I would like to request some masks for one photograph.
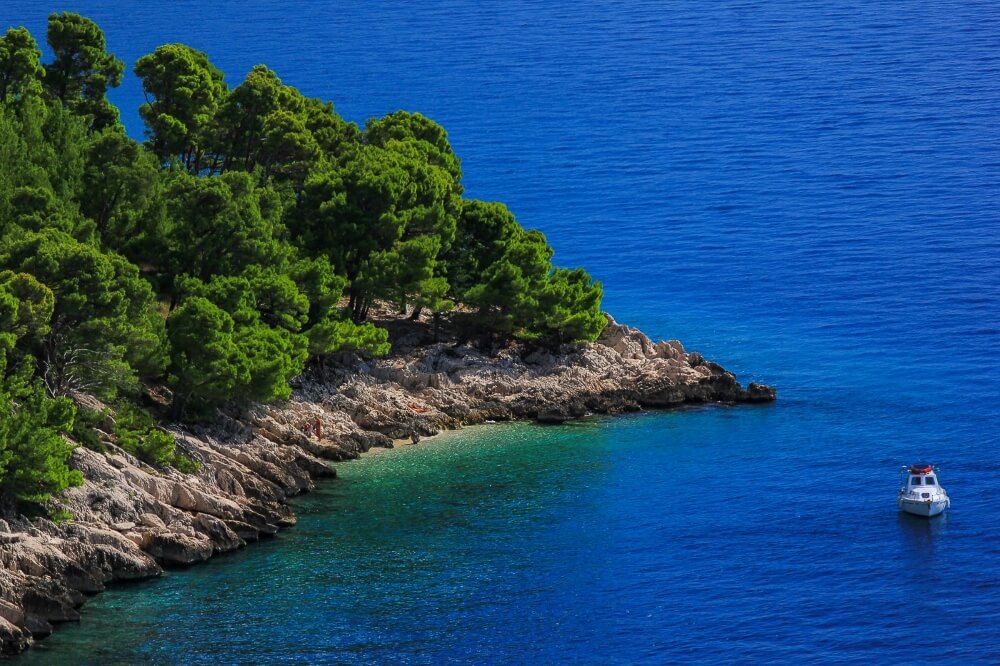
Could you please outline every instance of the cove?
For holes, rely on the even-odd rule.
[[[987,619],[993,601],[973,583],[983,561],[968,544],[977,541],[985,505],[967,496],[964,511],[930,523],[897,513],[880,482],[880,465],[836,466],[838,476],[857,491],[850,515],[833,516],[817,500],[814,471],[831,467],[827,446],[800,442],[797,421],[807,417],[802,406],[779,404],[761,407],[707,407],[580,421],[560,426],[497,424],[470,428],[339,465],[340,478],[293,502],[301,522],[269,541],[150,582],[107,590],[84,605],[80,625],[64,627],[19,659],[24,663],[403,663],[580,661],[591,662],[717,661],[738,651],[750,660],[814,660],[818,645],[832,654],[863,656],[882,653],[885,627],[916,642],[923,631],[906,623],[912,581],[934,581],[940,592],[918,604],[960,635],[969,655],[988,648],[990,630],[969,618]],[[753,612],[733,599],[753,598]],[[833,427],[835,414],[812,425]]]

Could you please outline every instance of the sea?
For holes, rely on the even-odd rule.
[[[41,40],[48,12],[73,9],[96,20],[127,67],[162,43],[183,42],[205,51],[235,87],[254,64],[264,63],[306,94],[332,100],[343,117],[359,122],[401,109],[421,112],[445,126],[463,166],[466,196],[506,202],[524,225],[545,231],[560,266],[583,266],[604,284],[606,310],[658,339],[677,339],[749,380],[777,385],[779,401],[768,406],[706,406],[549,426],[501,424],[470,428],[337,466],[339,477],[294,502],[300,523],[269,541],[148,582],[114,587],[86,602],[80,622],[63,626],[17,661],[23,664],[771,664],[1000,664],[1000,7],[993,1],[644,0],[359,2],[2,0],[0,26],[25,25]],[[953,501],[949,513],[929,520],[899,514],[894,503],[902,464],[934,462]],[[130,71],[113,98],[131,135],[141,137],[141,85]]]

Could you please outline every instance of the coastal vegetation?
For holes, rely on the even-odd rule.
[[[158,421],[204,418],[223,405],[288,399],[291,381],[312,364],[346,353],[380,356],[390,351],[387,331],[372,320],[376,309],[390,309],[400,317],[447,319],[464,339],[489,347],[516,339],[550,347],[594,340],[604,328],[600,286],[584,270],[558,268],[543,233],[522,227],[507,206],[464,197],[461,164],[442,127],[420,114],[401,111],[357,125],[338,116],[331,102],[306,97],[261,64],[232,88],[206,54],[183,44],[166,44],[134,63],[148,100],[138,109],[147,129],[142,143],[128,136],[105,93],[121,83],[125,64],[108,50],[102,30],[88,18],[66,12],[51,15],[46,36],[52,59],[44,63],[38,43],[25,28],[10,28],[0,40],[0,494],[5,502],[38,503],[83,478],[67,465],[74,443],[100,448],[95,428],[110,432],[119,446],[152,465],[192,469]],[[94,396],[111,411],[80,407],[81,396]],[[165,402],[150,401],[146,387],[164,387]]]

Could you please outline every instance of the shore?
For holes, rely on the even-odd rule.
[[[106,441],[107,454],[77,447],[71,464],[85,475],[85,484],[68,490],[59,502],[75,519],[60,524],[21,516],[0,520],[0,646],[4,655],[21,652],[62,622],[77,620],[85,597],[116,581],[160,576],[164,567],[187,566],[242,547],[296,523],[287,498],[313,489],[318,480],[337,476],[331,462],[347,461],[368,452],[418,442],[442,431],[490,421],[531,420],[552,424],[592,414],[612,414],[706,402],[761,403],[775,400],[773,388],[752,383],[744,389],[723,367],[685,350],[679,341],[653,342],[639,331],[610,320],[597,342],[557,353],[514,345],[489,354],[451,340],[438,341],[427,324],[397,320],[382,322],[390,331],[394,350],[388,358],[318,370],[300,379],[290,400],[280,405],[256,406],[223,414],[211,425],[172,427],[180,450],[202,465],[197,474],[155,470]]]

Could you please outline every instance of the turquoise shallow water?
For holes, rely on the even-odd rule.
[[[589,662],[764,661],[826,663],[863,662],[924,640],[930,618],[940,636],[932,661],[992,661],[999,602],[993,594],[999,552],[972,546],[989,542],[998,525],[981,496],[990,487],[971,473],[949,475],[958,510],[930,522],[895,513],[886,472],[893,460],[838,465],[824,450],[841,444],[836,435],[819,442],[797,441],[788,433],[795,406],[779,408],[703,408],[646,416],[588,420],[557,428],[512,423],[478,427],[341,466],[342,479],[295,503],[302,522],[269,542],[157,580],[107,592],[88,604],[81,624],[62,629],[22,660],[28,663],[302,663]],[[830,494],[822,483],[833,476],[850,494]]]
[[[23,660],[28,663],[131,663],[546,661],[617,662],[791,662],[883,663],[918,657],[931,663],[997,663],[1000,604],[1000,512],[996,511],[1000,340],[1000,51],[1000,13],[993,2],[628,2],[549,3],[521,0],[491,6],[460,0],[433,3],[173,2],[160,5],[89,0],[71,4],[104,25],[112,48],[130,63],[162,42],[183,41],[205,49],[233,84],[260,61],[308,93],[332,98],[343,115],[358,121],[407,107],[444,123],[463,162],[468,196],[507,201],[525,224],[545,230],[564,265],[584,265],[605,284],[607,310],[659,338],[676,338],[749,378],[778,384],[780,402],[761,409],[704,409],[544,428],[515,426],[476,430],[340,467],[343,478],[300,502],[302,525],[265,544],[159,580],[102,594],[87,605],[82,624],[62,630]],[[949,516],[927,522],[898,516],[893,503],[898,465],[920,458],[937,462],[955,505]],[[0,23],[25,24],[40,36],[52,3],[8,0],[0,8]],[[141,92],[131,77],[114,96],[136,136]]]

